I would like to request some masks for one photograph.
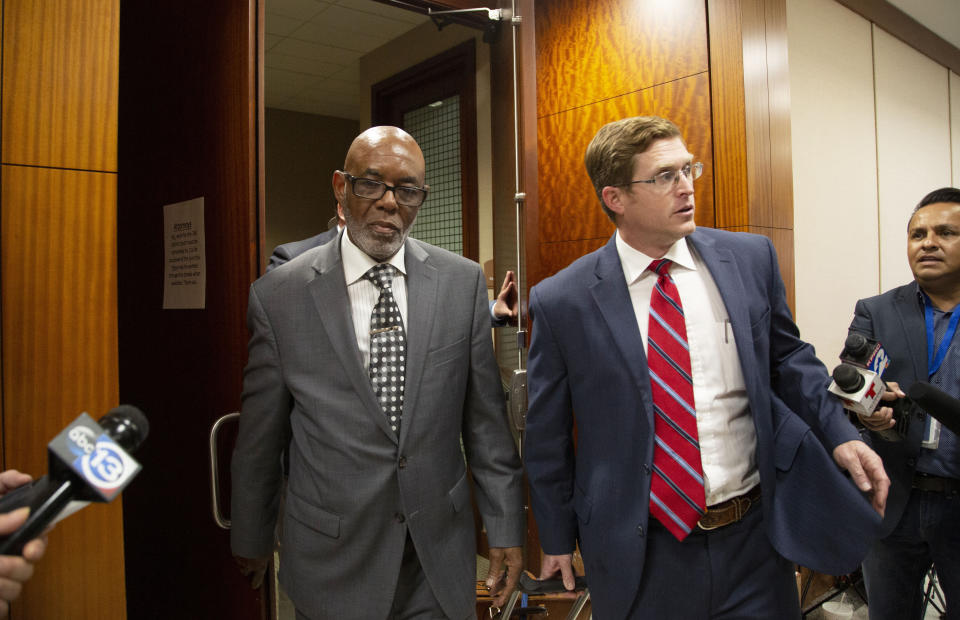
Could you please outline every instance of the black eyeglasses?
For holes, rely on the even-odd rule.
[[[393,192],[396,202],[401,205],[409,207],[420,207],[426,199],[428,192],[428,188],[422,188],[406,186],[391,186],[376,180],[365,178],[355,177],[346,172],[340,171],[350,182],[352,192],[355,196],[366,199],[377,200],[383,197],[388,190]]]
[[[630,181],[626,183],[615,184],[612,186],[625,186],[640,183],[653,184],[657,193],[665,193],[674,187],[678,184],[681,176],[686,177],[692,182],[700,177],[703,171],[703,165],[700,161],[695,163],[687,164],[677,170],[668,170],[661,172],[650,179]]]

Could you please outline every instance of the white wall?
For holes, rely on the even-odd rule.
[[[787,0],[788,48],[790,70],[792,150],[794,187],[794,231],[797,322],[803,338],[815,345],[820,358],[830,369],[834,366],[857,301],[911,280],[906,257],[906,224],[913,207],[929,190],[957,183],[960,154],[960,78],[833,0]]]
[[[906,257],[906,225],[912,210],[922,197],[932,190],[951,184],[949,96],[948,70],[878,28],[874,27],[874,63],[877,118],[877,159],[879,192],[880,292],[910,281],[912,277]]]
[[[951,134],[952,152],[952,187],[960,187],[960,77],[956,73],[950,72],[951,126],[952,130]]]
[[[840,350],[856,299],[877,293],[879,281],[875,263],[878,255],[877,182],[871,30],[870,24],[833,0],[795,0],[787,2],[788,47],[791,97],[791,120],[794,202],[795,290],[797,320],[804,338],[815,346],[820,357],[831,369]]]

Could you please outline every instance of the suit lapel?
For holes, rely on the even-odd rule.
[[[422,247],[408,239],[405,248],[405,265],[407,272],[407,353],[403,416],[400,434],[402,443],[410,426],[409,422],[416,411],[416,404],[431,333],[433,329],[438,300],[439,280],[437,269],[429,263],[429,256]]]
[[[905,341],[909,350],[917,381],[928,381],[929,375],[925,320],[916,297],[916,289],[912,284],[900,288],[895,297],[895,309],[901,324]]]
[[[625,367],[631,373],[642,399],[650,432],[653,432],[654,422],[647,360],[642,339],[616,246],[615,236],[597,254],[595,273],[597,280],[589,289],[599,313],[606,325],[617,348],[625,361]]]
[[[378,403],[375,396],[358,348],[340,254],[339,243],[329,243],[320,247],[312,265],[316,275],[307,285],[320,321],[327,335],[332,348],[339,358],[343,369],[353,385],[367,412],[390,438],[396,441],[396,437]]]

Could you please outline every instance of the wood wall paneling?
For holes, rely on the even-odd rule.
[[[696,183],[697,224],[712,226],[714,221],[713,204],[713,150],[710,122],[710,94],[708,73],[700,73],[686,78],[612,98],[591,105],[541,117],[538,122],[539,164],[541,271],[544,277],[555,272],[546,268],[546,264],[563,267],[579,255],[556,256],[559,246],[548,245],[563,241],[609,238],[615,227],[603,212],[583,164],[583,156],[586,148],[598,129],[606,123],[625,117],[640,115],[657,115],[672,119],[682,130],[689,150],[704,164],[704,174]]]
[[[7,0],[4,5],[2,140],[2,162],[101,171],[116,171],[118,64],[119,0]]]
[[[670,2],[607,0],[556,0],[537,4],[537,21],[538,112],[540,116],[555,113],[703,72],[708,70],[707,38],[705,3],[701,0],[674,0]]]
[[[2,228],[4,448],[6,464],[38,476],[47,471],[46,443],[84,410],[96,419],[118,404],[116,238],[116,174],[109,174],[4,165],[2,171]],[[125,618],[123,534],[120,500],[107,505],[92,506],[59,524],[51,535],[47,555],[14,607],[13,618]]]
[[[708,19],[710,38],[710,64],[714,162],[715,210],[715,227],[727,228],[747,225],[748,184],[746,174],[746,122],[744,106],[743,44],[742,21],[739,2],[731,2],[727,0],[708,0]]]
[[[716,227],[733,230],[755,227],[758,231],[793,230],[793,180],[790,127],[790,89],[787,58],[786,13],[785,0],[708,0],[711,42],[711,82],[714,111],[713,126],[717,173]],[[781,271],[785,281],[793,282],[792,241],[788,247],[779,243],[786,235],[770,233],[780,256]],[[787,289],[789,299],[793,299],[792,285]],[[789,262],[782,257],[788,254],[792,257]]]

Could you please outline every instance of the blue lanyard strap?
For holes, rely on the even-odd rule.
[[[946,331],[935,353],[934,314],[933,305],[927,294],[923,292],[923,296],[927,339],[928,361],[928,376],[932,377],[940,367],[946,355],[960,319],[960,312],[957,311],[960,305],[956,306],[951,312],[951,316]]]

